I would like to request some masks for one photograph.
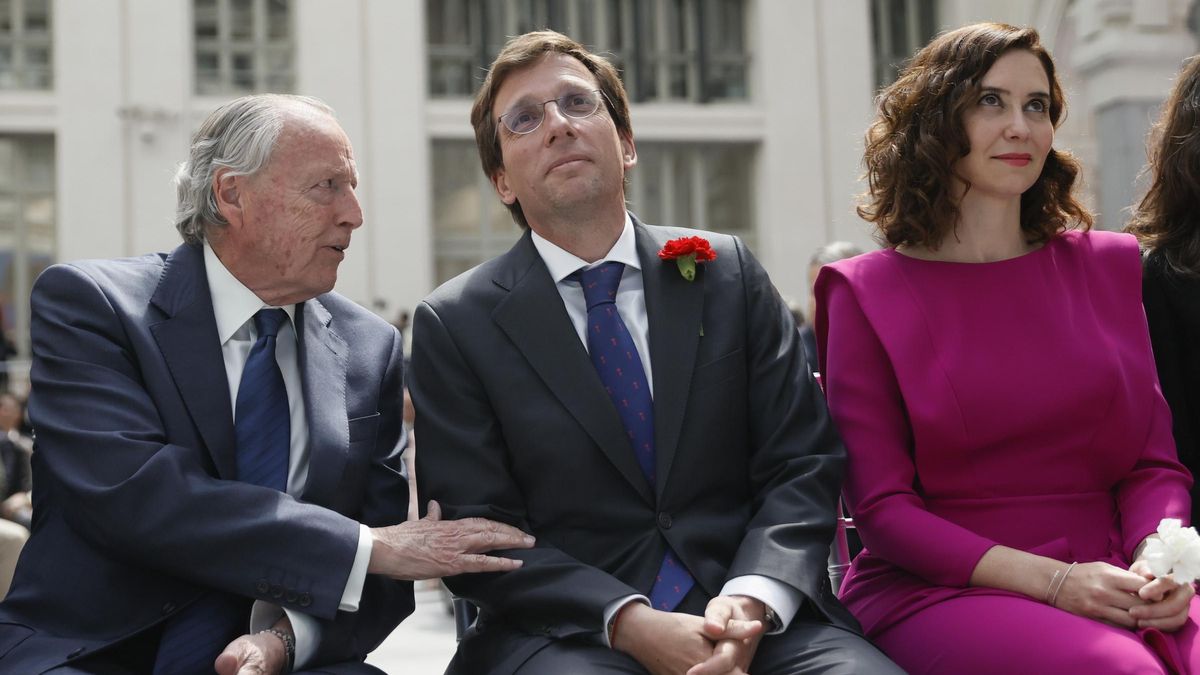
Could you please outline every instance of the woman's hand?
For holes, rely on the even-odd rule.
[[[1054,606],[1074,614],[1128,629],[1138,629],[1138,620],[1130,611],[1136,608],[1142,613],[1152,601],[1139,596],[1139,592],[1151,583],[1143,575],[1102,562],[1078,563],[1063,582],[1055,599]],[[1154,620],[1160,620],[1156,614]]]
[[[1150,572],[1148,564],[1143,560],[1136,560],[1129,571],[1147,580],[1137,594],[1144,604],[1130,608],[1130,616],[1136,623],[1136,628],[1155,628],[1168,632],[1178,630],[1188,619],[1191,599],[1196,594],[1192,584],[1179,584],[1169,575],[1157,578]]]

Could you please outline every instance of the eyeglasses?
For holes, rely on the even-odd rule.
[[[532,133],[540,127],[545,117],[545,105],[554,102],[562,114],[573,119],[585,119],[595,114],[600,108],[602,101],[606,98],[600,89],[588,91],[567,93],[559,97],[538,103],[513,108],[499,117],[499,121],[512,133],[522,135]]]

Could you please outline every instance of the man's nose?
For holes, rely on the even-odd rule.
[[[562,112],[559,107],[557,101],[548,101],[543,108],[543,112],[544,116],[542,122],[547,144],[560,135],[574,135],[575,131],[571,119]]]
[[[355,230],[363,224],[363,216],[360,204],[355,190],[347,188],[344,192],[342,211],[342,216],[339,224],[348,226]]]

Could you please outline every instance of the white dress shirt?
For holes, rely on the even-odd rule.
[[[590,263],[555,245],[535,232],[531,232],[533,244],[548,269],[565,306],[566,312],[586,350],[586,301],[580,283],[567,277],[579,270],[594,267],[606,262],[619,262],[625,265],[615,302],[619,314],[626,325],[638,351],[653,396],[652,364],[650,360],[648,320],[640,261],[638,257],[635,233],[630,216],[626,213],[624,226],[621,234],[608,253],[600,260]],[[760,600],[775,613],[779,624],[774,633],[785,631],[798,610],[802,599],[799,591],[775,579],[759,575],[744,575],[728,580],[722,588],[721,595],[743,595]],[[648,598],[641,595],[630,595],[613,601],[605,608],[604,625],[608,627],[619,610],[631,601],[640,601],[648,605]],[[609,634],[604,630],[604,640],[607,645]]]
[[[252,318],[256,312],[269,306],[228,271],[206,241],[204,245],[205,267],[230,393],[230,401],[236,416],[236,401],[242,373],[250,351],[257,338],[257,329]],[[290,319],[281,325],[276,340],[276,359],[280,369],[288,398],[290,417],[290,447],[287,494],[296,496],[303,490],[308,476],[310,452],[301,375],[299,368],[297,331],[294,325],[296,305],[281,307]],[[286,610],[268,602],[256,601],[253,606],[250,624],[251,633],[271,627],[285,611],[291,621],[296,640],[295,669],[302,668],[311,658],[320,639],[320,626],[315,618],[298,611]],[[360,524],[358,547],[349,577],[339,605],[339,610],[353,612],[358,610],[373,543],[369,528]]]

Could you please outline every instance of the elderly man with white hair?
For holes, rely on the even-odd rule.
[[[401,342],[391,325],[331,291],[352,235],[364,220],[355,193],[358,178],[351,144],[326,104],[305,97],[262,95],[240,98],[216,110],[194,135],[189,158],[179,170],[177,226],[185,242],[172,252],[119,260],[83,261],[53,266],[39,278],[32,295],[32,390],[30,412],[37,434],[33,530],[8,597],[0,606],[0,671],[27,673],[264,673],[320,668],[321,672],[378,673],[362,661],[413,608],[411,580],[466,572],[510,570],[519,563],[485,554],[489,549],[530,547],[532,539],[512,528],[487,521],[440,521],[436,503],[425,520],[405,522],[409,492],[401,467]]]

